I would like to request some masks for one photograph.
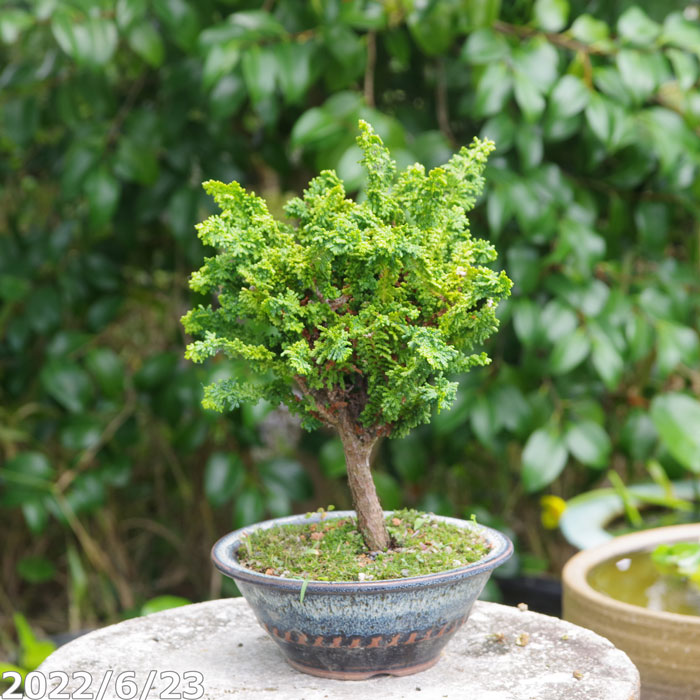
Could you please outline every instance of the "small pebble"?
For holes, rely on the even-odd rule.
[[[530,641],[530,637],[527,632],[522,633],[516,638],[515,643],[518,647],[519,646],[523,647],[528,645]]]
[[[582,680],[583,676],[583,674],[581,671],[577,670],[575,670],[572,675],[573,675],[574,678],[578,680]]]
[[[520,611],[528,611],[528,609],[529,609],[527,604],[522,602],[518,604],[517,607]]]

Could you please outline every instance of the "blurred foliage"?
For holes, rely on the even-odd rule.
[[[44,629],[74,628],[139,608],[153,594],[181,594],[195,600],[219,593],[221,580],[209,572],[208,547],[217,535],[233,526],[325,502],[346,505],[341,446],[324,434],[302,436],[286,414],[267,404],[247,405],[222,418],[200,409],[201,385],[247,368],[216,363],[195,368],[185,364],[179,317],[192,303],[185,281],[204,253],[191,228],[212,211],[198,183],[205,179],[237,180],[267,196],[272,207],[321,168],[332,167],[355,188],[362,177],[354,134],[358,117],[372,122],[402,167],[416,160],[433,167],[476,134],[498,143],[486,175],[488,190],[471,217],[473,233],[495,243],[516,286],[502,309],[503,330],[488,349],[495,362],[463,380],[454,408],[404,440],[386,442],[377,458],[377,484],[385,507],[414,506],[511,525],[530,557],[555,556],[539,525],[538,499],[544,490],[565,498],[602,481],[610,467],[630,482],[655,458],[673,479],[700,470],[697,420],[700,389],[698,321],[700,248],[700,114],[698,5],[687,1],[519,0],[267,0],[263,3],[219,0],[8,0],[0,8],[0,502],[3,636],[18,604]]]

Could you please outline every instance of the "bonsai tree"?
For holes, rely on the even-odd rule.
[[[309,430],[325,424],[337,431],[344,447],[349,485],[361,535],[370,550],[386,550],[391,544],[371,474],[370,459],[373,447],[381,436],[400,437],[429,420],[432,412],[450,406],[458,386],[449,376],[489,362],[485,353],[473,351],[497,329],[496,302],[508,295],[512,284],[506,274],[485,266],[497,257],[493,246],[470,235],[467,216],[483,186],[482,173],[494,143],[476,139],[442,166],[427,172],[417,163],[400,172],[372,126],[361,120],[358,140],[367,177],[364,201],[352,201],[334,171],[324,171],[311,181],[303,197],[290,200],[284,210],[297,226],[274,220],[262,199],[235,183],[205,182],[204,187],[222,210],[197,226],[202,242],[221,250],[192,275],[190,285],[196,292],[218,294],[218,304],[191,309],[182,319],[187,332],[198,338],[187,347],[186,357],[196,362],[217,354],[244,359],[260,378],[255,382],[227,379],[206,387],[203,406],[220,411],[234,409],[242,402],[263,399],[286,405]]]

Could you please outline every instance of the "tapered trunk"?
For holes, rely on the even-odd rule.
[[[390,539],[384,521],[382,510],[370,470],[370,460],[372,449],[376,439],[368,439],[364,436],[341,430],[340,435],[344,448],[349,483],[354,507],[357,513],[359,529],[369,550],[374,551],[385,550],[390,547]]]

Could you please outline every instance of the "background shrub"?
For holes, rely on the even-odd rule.
[[[269,198],[273,207],[321,168],[332,167],[356,189],[362,180],[354,137],[359,116],[373,123],[401,166],[416,160],[433,167],[477,133],[497,141],[487,174],[488,191],[472,217],[474,234],[493,240],[516,287],[502,311],[503,329],[488,349],[495,363],[465,378],[455,408],[405,440],[385,442],[377,459],[377,482],[385,507],[408,505],[502,523],[517,534],[526,563],[557,566],[562,550],[539,527],[538,497],[544,490],[567,497],[600,482],[611,467],[628,479],[644,478],[646,460],[656,457],[674,479],[700,469],[695,397],[700,393],[698,319],[700,111],[698,6],[685,2],[440,0],[275,0],[262,3],[206,0],[18,0],[3,3],[0,17],[0,507],[3,630],[18,607],[46,630],[73,628],[127,614],[157,593],[176,593],[196,600],[220,594],[222,581],[207,564],[210,542],[232,526],[329,503],[347,505],[341,444],[324,434],[303,435],[286,413],[268,405],[246,406],[224,418],[200,408],[201,385],[224,372],[246,373],[244,365],[192,367],[181,358],[186,341],[178,319],[193,301],[185,283],[204,255],[192,226],[211,211],[199,184],[203,179],[237,180]]]

